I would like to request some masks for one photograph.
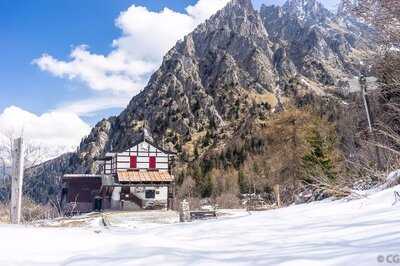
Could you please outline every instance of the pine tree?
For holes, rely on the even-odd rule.
[[[196,143],[194,149],[194,158],[197,159],[198,159],[199,155],[198,147],[198,143]]]
[[[212,181],[212,178],[210,174],[209,174],[204,177],[206,178],[202,178],[200,185],[200,188],[201,196],[204,198],[210,197],[212,195],[214,187],[214,185]]]
[[[248,193],[249,189],[249,185],[245,175],[243,171],[241,170],[239,170],[238,175],[238,180],[240,192],[242,194]]]
[[[314,129],[307,140],[307,141],[311,148],[310,152],[306,154],[303,158],[303,166],[307,175],[311,176],[315,176],[322,175],[327,177],[331,179],[331,180],[335,179],[334,167],[329,155],[333,150],[333,144],[331,140],[322,137],[318,131]]]

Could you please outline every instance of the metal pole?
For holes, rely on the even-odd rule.
[[[361,75],[359,80],[362,94],[363,101],[367,117],[369,129],[370,133],[373,133],[372,123],[370,111],[369,102],[367,98],[367,90],[366,77],[363,75]]]
[[[21,221],[21,215],[22,193],[22,189],[24,169],[24,160],[23,156],[24,152],[23,138],[18,138],[13,141],[12,150],[12,174],[11,205],[11,209],[10,213],[11,217],[11,224],[19,224]]]
[[[378,141],[377,137],[373,129],[373,123],[372,116],[370,112],[370,105],[367,92],[367,80],[365,75],[361,75],[359,81],[364,105],[367,117],[368,124],[369,130],[372,135],[372,136],[376,142]],[[383,169],[383,165],[380,154],[379,149],[376,145],[375,150],[377,162],[378,169]]]

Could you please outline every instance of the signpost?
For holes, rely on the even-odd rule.
[[[22,189],[24,170],[24,157],[23,159],[24,151],[23,138],[18,138],[13,141],[12,148],[12,173],[11,196],[11,205],[10,216],[12,224],[19,224],[21,221],[21,215],[22,193]]]

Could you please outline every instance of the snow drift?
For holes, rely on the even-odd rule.
[[[0,226],[0,234],[2,238],[0,245],[0,265],[185,265],[314,265],[383,265],[377,261],[378,256],[396,255],[400,253],[400,204],[393,205],[395,191],[400,191],[400,185],[386,190],[369,195],[362,199],[350,201],[346,200],[317,202],[264,212],[239,215],[212,220],[182,224],[162,224],[150,227],[97,229],[91,228],[68,229],[64,228],[39,228],[16,226]]]

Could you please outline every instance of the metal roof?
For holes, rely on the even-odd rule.
[[[134,182],[138,183],[143,182],[173,182],[174,178],[174,177],[167,172],[165,171],[122,171],[117,173],[118,181],[121,182]]]
[[[63,179],[67,179],[80,178],[102,178],[102,176],[101,175],[85,174],[65,174],[63,177]]]

